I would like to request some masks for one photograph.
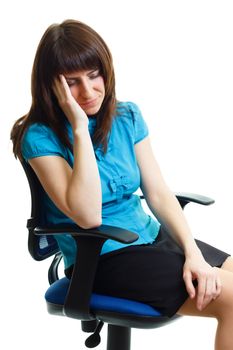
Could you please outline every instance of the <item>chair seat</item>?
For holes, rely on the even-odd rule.
[[[157,317],[162,316],[160,312],[154,308],[146,304],[139,302],[126,299],[92,293],[90,304],[92,310],[100,310],[113,312],[134,315],[150,317]],[[45,298],[48,303],[58,305],[64,305],[65,300],[69,285],[70,281],[68,278],[65,277],[59,280],[58,280],[51,285],[48,289],[45,295]]]
[[[92,293],[90,304],[90,308],[92,313],[95,318],[104,322],[120,326],[134,328],[142,328],[146,329],[162,327],[163,326],[174,321],[180,317],[179,315],[175,315],[172,317],[164,316],[156,309],[146,304],[139,302],[126,299]],[[54,315],[64,315],[63,307],[68,289],[70,280],[65,277],[59,280],[58,280],[51,285],[46,292],[45,297],[47,304],[48,312]]]

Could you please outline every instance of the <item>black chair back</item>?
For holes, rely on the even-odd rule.
[[[35,235],[34,231],[35,227],[41,227],[46,226],[44,207],[43,203],[45,196],[45,192],[35,173],[31,167],[26,161],[22,161],[21,163],[26,174],[29,184],[31,196],[31,217],[27,221],[27,227],[29,232],[28,243],[28,248],[30,253],[33,258],[38,261],[43,260],[59,252],[59,249],[56,240],[51,236],[42,235],[42,236]]]

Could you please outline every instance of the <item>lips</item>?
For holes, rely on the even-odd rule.
[[[98,98],[94,98],[96,99],[93,99],[83,103],[80,103],[81,106],[86,107],[91,107],[96,105]]]

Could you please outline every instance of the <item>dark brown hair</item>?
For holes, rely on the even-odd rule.
[[[96,116],[97,124],[92,139],[94,144],[99,145],[101,144],[105,153],[107,152],[108,138],[108,134],[111,128],[113,116],[116,111],[115,80],[112,58],[111,54],[106,44],[97,32],[84,23],[74,20],[67,20],[59,24],[53,24],[46,30],[38,46],[33,66],[31,80],[31,88],[32,102],[31,107],[28,113],[16,121],[11,132],[11,139],[13,142],[13,151],[16,158],[22,159],[21,146],[21,142],[24,134],[29,125],[36,122],[43,123],[52,128],[63,144],[72,150],[72,146],[65,131],[65,116],[57,101],[52,89],[54,78],[61,74],[77,71],[98,69],[104,80],[105,88],[105,97],[100,110]]]

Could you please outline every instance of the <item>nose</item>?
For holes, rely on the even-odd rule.
[[[91,82],[88,78],[84,78],[82,81],[81,85],[80,88],[81,86],[80,92],[82,97],[86,99],[88,99],[92,98],[93,94],[93,90]]]

